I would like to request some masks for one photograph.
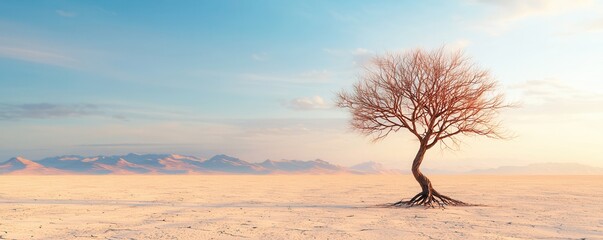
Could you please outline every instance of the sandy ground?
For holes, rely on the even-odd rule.
[[[485,204],[479,207],[452,207],[445,209],[404,208],[400,209],[372,208],[373,205],[395,201],[402,197],[408,198],[420,190],[410,175],[375,176],[327,175],[281,176],[190,176],[0,176],[0,239],[603,239],[603,176],[432,176],[432,182],[439,191],[467,202]]]

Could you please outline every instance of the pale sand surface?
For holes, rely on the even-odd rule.
[[[350,175],[242,176],[189,176],[0,176],[0,239],[584,239],[603,239],[603,176],[433,176],[432,181],[438,191],[466,202],[485,204],[479,207],[451,207],[445,210],[416,208],[402,209],[370,208],[370,206],[410,197],[419,191],[419,187],[411,176],[403,175],[374,176]]]

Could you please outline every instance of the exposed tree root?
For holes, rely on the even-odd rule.
[[[447,196],[440,194],[434,190],[430,190],[432,191],[421,192],[414,196],[414,197],[407,201],[402,200],[397,202],[384,205],[390,207],[402,207],[423,206],[427,208],[432,208],[439,207],[444,208],[447,206],[475,206],[477,205],[470,204],[457,200],[451,198]]]

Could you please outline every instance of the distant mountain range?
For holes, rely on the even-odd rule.
[[[233,157],[225,155],[217,155],[208,159],[203,159],[191,156],[172,154],[137,154],[131,153],[126,155],[102,156],[87,157],[75,155],[57,156],[34,161],[21,157],[12,158],[0,164],[0,174],[19,174],[26,175],[49,174],[410,174],[409,170],[388,169],[381,164],[373,161],[361,163],[350,167],[339,166],[319,159],[310,161],[292,160],[266,160],[260,163],[252,163]],[[425,169],[425,173],[432,174],[505,174],[530,175],[577,174],[592,174],[596,175],[603,174],[603,168],[592,167],[575,163],[541,163],[524,166],[505,166],[496,168],[475,170],[467,172],[453,172],[442,170]]]
[[[71,155],[51,157],[35,161],[29,160],[22,157],[17,157],[0,164],[0,174],[125,174],[337,174],[341,173],[362,174],[376,174],[399,173],[395,170],[389,170],[374,162],[368,162],[349,168],[337,165],[321,160],[304,161],[296,160],[283,160],[277,161],[269,160],[259,163],[252,163],[233,157],[225,155],[217,155],[206,160],[191,156],[186,156],[174,154],[137,154],[131,153],[126,155],[85,157],[76,155]]]
[[[496,168],[475,170],[467,172],[469,174],[500,175],[599,175],[603,174],[603,168],[599,168],[576,163],[537,163],[524,166],[503,166]]]
[[[410,173],[410,170],[405,171],[397,169],[388,169],[384,167],[381,163],[379,163],[372,161],[368,161],[370,162],[366,162],[355,165],[349,168],[352,170],[370,174],[405,174]]]

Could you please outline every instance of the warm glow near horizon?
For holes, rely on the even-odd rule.
[[[499,118],[504,128],[515,137],[507,140],[496,140],[480,137],[466,137],[458,150],[429,151],[423,166],[427,168],[461,170],[547,162],[570,162],[603,167],[603,144],[599,138],[603,133],[603,46],[603,1],[496,1],[460,0],[435,3],[394,1],[365,2],[361,1],[344,2],[230,1],[136,2],[132,1],[72,2],[38,2],[4,1],[0,3],[0,163],[17,155],[35,160],[51,156],[75,154],[88,156],[135,153],[175,153],[206,158],[222,153],[253,162],[274,159],[324,160],[346,166],[368,161],[380,162],[390,167],[408,169],[419,145],[408,132],[401,131],[380,142],[371,143],[370,139],[350,130],[348,112],[333,105],[337,91],[351,87],[363,70],[362,65],[375,55],[417,48],[433,49],[444,45],[447,50],[462,50],[478,65],[491,71],[509,102],[518,103],[519,107],[504,111]]]

